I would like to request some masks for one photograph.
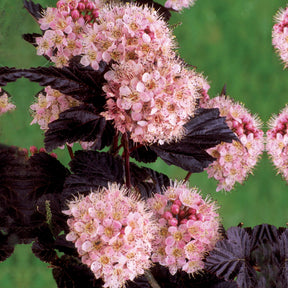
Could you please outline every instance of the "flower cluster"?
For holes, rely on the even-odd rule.
[[[275,25],[273,26],[272,35],[272,43],[283,62],[284,62],[285,68],[288,66],[288,44],[287,40],[288,36],[288,7],[284,10],[285,9],[280,9],[277,13],[275,17]]]
[[[145,6],[139,6],[132,4],[120,5],[104,6],[100,11],[98,21],[91,26],[87,28],[86,36],[83,43],[83,56],[80,62],[84,65],[90,65],[97,71],[101,60],[109,63],[111,59],[119,64],[125,63],[130,60],[142,63],[154,63],[159,57],[172,58],[176,57],[173,48],[175,47],[174,38],[166,22],[160,18],[156,10]]]
[[[31,111],[34,118],[31,124],[39,123],[41,130],[48,130],[48,124],[53,121],[58,119],[60,113],[72,107],[77,106],[81,103],[70,96],[65,95],[61,93],[57,90],[53,89],[48,85],[44,90],[39,93],[36,102],[30,106]]]
[[[163,195],[159,194],[155,194],[154,198],[148,199],[148,204],[154,212],[158,220],[159,226],[159,233],[153,243],[152,261],[168,267],[171,274],[174,275],[179,268],[191,274],[204,268],[204,264],[203,260],[205,253],[213,249],[216,242],[220,238],[219,229],[219,216],[216,211],[217,208],[215,204],[207,199],[205,201],[195,188],[189,189],[184,183],[178,183],[167,188]]]
[[[105,77],[108,83],[102,88],[106,93],[107,100],[106,111],[101,114],[108,120],[114,120],[115,126],[122,133],[129,131],[132,141],[146,144],[158,142],[160,144],[180,139],[184,135],[183,125],[193,116],[197,106],[197,101],[202,95],[206,81],[202,76],[194,71],[183,68],[179,62],[174,60],[164,62],[160,61],[153,65],[144,65],[130,61],[122,65],[115,65],[113,70],[106,73]]]
[[[56,8],[48,8],[45,17],[39,20],[41,30],[46,30],[43,36],[36,39],[38,46],[38,54],[47,55],[59,67],[65,66],[74,55],[81,55],[80,63],[85,66],[89,66],[98,71],[101,60],[107,63],[113,62],[112,69],[105,74],[107,84],[102,88],[106,93],[107,102],[106,109],[101,115],[108,120],[113,120],[117,130],[123,133],[128,132],[134,141],[145,144],[170,142],[181,138],[184,133],[183,126],[194,114],[199,98],[207,94],[209,86],[201,74],[185,69],[181,61],[176,59],[175,44],[174,37],[166,22],[158,15],[157,11],[147,6],[138,6],[133,4],[101,6],[101,2],[81,1],[59,0]],[[84,21],[85,16],[75,17],[77,10],[83,14],[82,3],[93,15],[97,16],[97,21]],[[39,97],[41,108],[45,99]],[[33,105],[32,110],[39,109]],[[47,127],[47,122],[41,125]],[[38,118],[33,121],[39,123]]]
[[[173,10],[177,11],[181,11],[185,8],[188,8],[194,5],[196,0],[167,0],[164,5],[165,5],[166,8],[171,8]]]
[[[209,100],[205,103],[201,104],[206,108],[219,108],[220,115],[226,117],[226,122],[229,128],[235,133],[239,140],[239,142],[234,140],[232,143],[221,143],[214,147],[207,150],[210,155],[217,159],[206,169],[208,174],[209,178],[214,177],[218,182],[217,191],[222,189],[229,191],[232,189],[236,182],[242,183],[252,171],[264,149],[264,132],[260,129],[261,123],[257,118],[250,114],[248,110],[243,105],[233,102],[228,96],[219,96]]]
[[[82,0],[59,0],[57,3],[57,8],[52,7],[48,7],[45,11],[44,17],[40,18],[38,22],[39,22],[41,30],[45,31],[44,36],[36,38],[37,48],[37,55],[46,55],[55,63],[57,67],[62,67],[68,65],[69,60],[74,56],[79,55],[83,52],[83,41],[86,29],[93,24],[98,17],[99,12],[99,8],[103,6],[100,1]]]
[[[154,237],[156,226],[153,219],[153,214],[145,209],[145,203],[136,198],[136,194],[128,193],[126,189],[120,187],[116,184],[112,184],[96,192],[92,192],[85,197],[81,196],[68,204],[70,209],[62,212],[70,216],[68,223],[71,232],[67,234],[66,239],[74,243],[83,263],[89,266],[96,278],[102,278],[105,283],[103,287],[122,287],[127,280],[132,280],[139,275],[143,274],[145,269],[149,269],[151,265],[150,257],[152,250],[151,242]]]
[[[270,127],[266,134],[267,135],[266,140],[266,150],[268,154],[271,158],[275,166],[282,175],[285,180],[288,181],[288,145],[287,147],[288,141],[288,105],[276,116],[272,117],[268,122]]]
[[[9,111],[11,111],[15,109],[16,107],[15,105],[9,102],[9,97],[7,93],[5,92],[0,88],[0,115],[1,115]]]

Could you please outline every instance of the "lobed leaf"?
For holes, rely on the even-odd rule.
[[[113,138],[115,131],[111,123],[105,120],[105,118],[99,115],[92,104],[83,104],[77,107],[73,107],[59,114],[59,118],[56,120],[48,124],[49,129],[45,133],[45,137],[44,141],[46,150],[50,151],[67,143],[73,143],[78,141],[89,142],[94,142],[91,145],[91,149],[102,149],[106,146],[109,146],[113,140]]]
[[[53,66],[47,67],[41,67],[26,69],[23,70],[23,76],[29,79],[30,81],[39,83],[42,86],[50,86],[54,89],[59,91],[64,94],[69,95],[82,102],[87,103],[92,103],[96,110],[103,111],[103,107],[106,103],[105,96],[102,90],[102,87],[105,81],[104,76],[108,69],[108,65],[102,61],[100,64],[100,68],[96,71],[89,66],[87,67],[82,66],[77,60],[78,58],[71,60],[69,67],[58,68]]]
[[[213,147],[222,142],[232,142],[233,139],[237,141],[237,138],[233,132],[229,129],[225,121],[225,118],[221,117],[218,109],[199,109],[196,116],[189,121],[185,126],[186,132],[184,137],[180,141],[169,144],[155,145],[150,146],[151,150],[153,151],[169,165],[175,165],[192,173],[197,173],[201,172],[211,164],[215,159],[204,150]]]
[[[120,184],[124,184],[124,174],[123,163],[120,157],[114,157],[109,153],[93,151],[76,151],[74,159],[69,163],[71,170],[72,174],[66,179],[65,186],[65,192],[68,198],[72,193],[89,193],[91,189],[97,190],[101,186],[107,187],[109,182],[116,182]]]
[[[245,230],[239,227],[232,227],[227,230],[227,239],[222,240],[217,242],[214,250],[210,252],[209,256],[206,258],[205,269],[211,273],[215,273],[218,278],[223,278],[227,281],[229,280],[233,280],[237,277],[236,281],[239,287],[248,288],[256,287],[257,281],[257,275],[251,264],[250,254],[251,250],[250,236]]]

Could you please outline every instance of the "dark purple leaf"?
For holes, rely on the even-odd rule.
[[[19,78],[23,77],[23,70],[21,69],[17,69],[13,67],[0,67],[0,86],[4,86],[9,82],[13,82],[17,80]]]
[[[14,251],[14,243],[9,243],[9,239],[7,235],[3,235],[2,231],[1,233],[0,231],[0,262],[2,262],[4,261],[12,255]]]
[[[133,150],[132,151],[130,154],[131,157],[140,162],[147,163],[152,163],[156,161],[158,156],[157,155],[154,151],[151,150],[149,146],[142,146],[138,148],[134,147],[136,148],[133,147],[134,143],[135,142],[131,141],[129,142],[130,146],[129,148]]]
[[[277,278],[278,280],[281,279],[282,287],[288,287],[288,244],[288,231],[286,228],[285,231],[281,234],[279,244],[280,255],[279,256],[281,265],[280,268],[280,277]]]
[[[45,9],[39,4],[36,4],[32,1],[30,1],[24,0],[24,7],[37,21],[44,16]]]
[[[179,141],[168,144],[158,145],[155,144],[149,147],[169,165],[175,165],[183,169],[193,173],[197,173],[201,172],[211,164],[215,159],[204,150],[213,147],[222,142],[232,142],[233,139],[237,140],[237,138],[233,132],[229,129],[225,121],[225,118],[219,116],[219,109],[199,109],[196,116],[189,121],[185,126],[186,130],[185,136]]]
[[[130,163],[131,167],[131,181],[132,185],[140,194],[143,199],[146,199],[153,196],[156,193],[162,194],[164,188],[169,186],[170,184],[170,179],[164,174],[158,172],[149,168],[139,167],[135,164],[134,163]]]
[[[40,259],[41,261],[52,264],[56,261],[58,257],[56,252],[53,246],[54,242],[54,239],[48,226],[46,225],[39,229],[37,238],[34,242],[32,246],[32,251],[36,257]]]
[[[36,42],[36,38],[38,37],[42,37],[42,35],[37,33],[26,33],[28,34],[23,34],[22,37],[24,40],[31,44],[35,47],[37,47],[38,46]]]
[[[256,286],[257,282],[257,275],[251,264],[250,254],[251,252],[251,240],[249,234],[243,229],[239,227],[232,227],[227,230],[227,239],[222,240],[217,242],[214,250],[210,252],[209,256],[206,258],[205,269],[211,273],[215,273],[217,277],[221,278],[223,277],[226,281],[233,280],[237,277],[236,281],[239,287],[247,288],[251,288]]]
[[[24,69],[23,76],[29,79],[30,81],[39,83],[42,86],[50,86],[64,94],[69,95],[80,101],[87,103],[92,103],[97,110],[102,111],[106,101],[104,92],[102,91],[102,87],[105,81],[104,76],[108,69],[108,65],[101,61],[99,70],[94,70],[90,67],[84,67],[75,60],[71,62],[69,67],[58,68],[53,66]]]
[[[49,155],[44,153],[37,154],[30,158],[27,158],[27,155],[17,148],[10,147],[6,149],[3,146],[0,150],[0,217],[5,220],[1,221],[5,226],[9,239],[15,243],[30,243],[37,235],[37,229],[46,223],[46,215],[41,214],[37,209],[36,204],[40,197],[44,195],[53,194],[60,195],[67,171],[60,163],[60,162]]]
[[[69,163],[71,169],[72,175],[67,178],[65,184],[65,192],[68,197],[72,194],[76,193],[80,193],[84,192],[89,193],[92,189],[96,190],[99,186],[103,186],[107,187],[109,183],[116,182],[120,184],[124,184],[124,176],[123,161],[118,157],[114,157],[109,153],[93,151],[76,151],[74,159]]]
[[[88,267],[88,266],[81,263],[77,258],[65,255],[60,258],[58,262],[57,268],[54,268],[52,272],[58,288],[102,288],[103,284],[104,284],[102,280],[97,280],[94,275]]]
[[[105,120],[105,118],[99,115],[92,104],[84,104],[69,109],[59,114],[59,119],[58,119],[48,124],[49,129],[46,131],[44,140],[46,151],[50,151],[67,143],[73,143],[78,141],[93,142],[91,149],[102,149],[111,144],[115,131],[111,123]]]

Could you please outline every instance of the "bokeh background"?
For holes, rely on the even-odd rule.
[[[173,14],[171,24],[178,24],[174,30],[179,46],[179,53],[188,63],[193,65],[208,78],[211,86],[209,95],[214,98],[226,83],[227,87],[227,94],[236,100],[242,102],[253,113],[258,114],[264,124],[262,129],[267,130],[267,122],[271,115],[279,112],[288,102],[288,72],[284,70],[281,61],[275,53],[271,44],[271,31],[273,24],[273,18],[279,8],[286,6],[286,1],[278,0],[197,0],[195,6],[179,14]],[[192,175],[190,182],[191,186],[197,186],[205,194],[209,194],[221,206],[220,211],[225,227],[236,226],[242,221],[246,227],[267,223],[277,226],[285,226],[288,221],[288,186],[276,172],[265,152],[254,172],[243,185],[236,185],[235,189],[229,193],[215,192],[216,182],[212,179],[208,179],[206,172]],[[48,65],[46,58],[37,56],[34,48],[22,39],[21,35],[25,33],[39,32],[38,25],[23,7],[23,0],[0,0],[0,66],[25,68]],[[38,84],[32,83],[25,79],[21,79],[14,83],[9,83],[5,89],[13,96],[13,101],[17,106],[17,111],[0,117],[0,143],[28,148],[32,145],[43,148],[43,134],[37,125],[30,126],[31,118],[28,106],[33,102],[33,96],[42,89]],[[12,256],[0,265],[0,288],[34,288],[39,287],[56,288],[49,266],[39,261],[33,255],[29,245],[19,245]],[[151,167],[167,174],[172,178],[184,179],[186,172],[158,161]],[[67,165],[69,159],[67,151],[57,150],[59,160]],[[56,0],[33,0],[44,6],[55,6]]]

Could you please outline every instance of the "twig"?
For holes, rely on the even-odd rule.
[[[152,288],[161,288],[159,284],[157,282],[152,274],[149,270],[146,270],[145,272],[145,276]]]

